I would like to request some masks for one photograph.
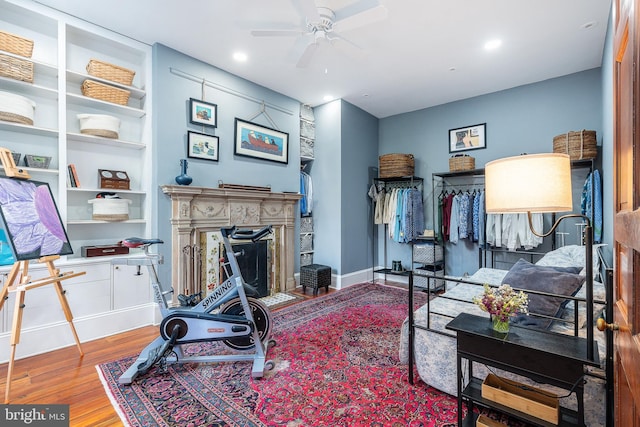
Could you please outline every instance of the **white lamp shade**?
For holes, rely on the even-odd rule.
[[[485,200],[487,213],[561,212],[572,211],[571,170],[570,157],[565,154],[546,153],[540,154],[523,155],[499,159],[485,164]]]

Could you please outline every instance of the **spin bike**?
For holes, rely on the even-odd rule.
[[[150,283],[161,313],[160,335],[143,349],[136,360],[119,378],[119,384],[131,384],[138,375],[143,375],[149,371],[153,365],[158,364],[162,372],[169,363],[199,363],[241,361],[253,361],[251,375],[255,378],[261,378],[266,370],[274,369],[273,361],[265,361],[267,350],[276,343],[269,339],[272,323],[270,312],[267,306],[257,298],[258,292],[244,281],[236,257],[242,255],[242,252],[234,253],[230,239],[256,242],[273,231],[270,225],[257,231],[242,229],[233,226],[220,229],[227,259],[222,259],[221,264],[228,278],[209,294],[196,303],[192,298],[182,295],[177,298],[182,302],[188,301],[195,305],[190,306],[170,307],[165,296],[173,294],[173,290],[163,291],[155,266],[163,261],[161,255],[149,252],[152,245],[164,243],[159,239],[128,238],[122,241],[126,247],[144,249],[144,257],[116,259],[111,263],[121,265],[146,266],[150,275]],[[227,346],[243,353],[194,356],[186,356],[182,348],[185,343],[221,341]]]

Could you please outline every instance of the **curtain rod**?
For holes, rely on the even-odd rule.
[[[265,106],[289,115],[295,114],[291,110],[275,105],[245,94],[199,77],[172,67],[169,67],[171,73],[178,76],[213,88],[239,97]]]

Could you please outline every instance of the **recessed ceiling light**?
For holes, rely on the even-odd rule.
[[[484,48],[487,50],[493,50],[498,48],[502,43],[502,41],[498,39],[493,39],[495,40],[491,40],[485,43]]]
[[[246,54],[242,52],[235,52],[233,55],[233,59],[239,62],[246,62],[248,58],[247,54]]]

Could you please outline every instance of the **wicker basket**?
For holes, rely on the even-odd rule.
[[[81,87],[83,95],[89,97],[102,100],[113,103],[123,105],[127,105],[130,95],[130,91],[122,89],[91,80],[85,80]]]
[[[4,31],[0,31],[0,50],[28,58],[32,56],[34,41],[9,33]]]
[[[425,244],[415,244],[413,247],[414,262],[426,264],[432,264],[436,262],[442,261],[444,256],[443,251],[443,247],[440,245],[436,245],[432,243]]]
[[[0,54],[0,76],[6,77],[25,82],[33,83],[34,68],[34,64],[29,60],[16,58],[11,56]]]
[[[451,172],[458,171],[472,170],[475,169],[475,158],[471,156],[467,155],[458,155],[452,156],[449,160],[449,169]]]
[[[589,130],[584,130],[580,131],[571,131],[564,134],[558,135],[553,138],[553,153],[569,154],[571,160],[592,159],[597,157],[597,151],[596,132]]]
[[[102,61],[94,59],[91,59],[86,68],[88,74],[97,77],[125,85],[131,86],[135,75],[134,71]]]
[[[391,154],[386,154],[379,157],[379,178],[391,178],[413,176],[415,164],[414,156],[411,154],[400,154],[395,153]]]

